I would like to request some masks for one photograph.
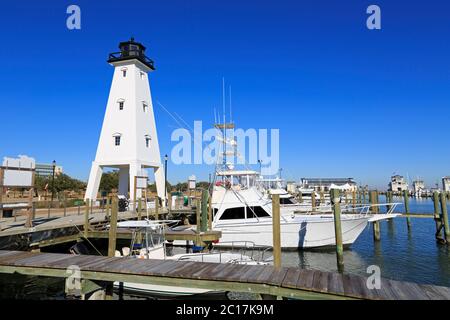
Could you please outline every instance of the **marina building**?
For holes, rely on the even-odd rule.
[[[399,175],[395,175],[391,177],[391,181],[389,184],[389,190],[395,192],[401,192],[405,190],[408,190],[408,184],[404,178],[404,177]]]
[[[450,176],[447,176],[442,178],[443,191],[445,192],[449,192],[450,190]]]
[[[323,191],[329,191],[334,188],[343,189],[353,192],[353,191],[357,191],[357,184],[353,178],[301,178],[300,187],[303,189],[313,189],[318,192]]]

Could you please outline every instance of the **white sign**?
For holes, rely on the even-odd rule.
[[[5,167],[3,183],[3,186],[8,187],[8,186],[23,187],[31,187],[33,184],[32,177],[32,173],[29,169],[35,169],[35,159],[26,156],[21,155],[17,158],[10,158],[4,157],[2,166]],[[22,171],[19,169],[27,169]]]

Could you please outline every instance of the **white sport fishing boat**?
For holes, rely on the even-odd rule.
[[[116,257],[143,259],[152,259],[178,261],[191,261],[209,263],[222,263],[256,265],[266,265],[270,263],[271,257],[266,253],[270,248],[258,246],[248,242],[244,243],[228,243],[226,247],[238,247],[238,252],[234,251],[225,251],[213,248],[209,252],[195,253],[187,253],[172,255],[167,255],[164,236],[164,231],[168,221],[162,221],[143,220],[139,221],[126,221],[118,223],[118,227],[132,230],[133,234],[130,247],[125,247],[120,251],[116,251]],[[145,284],[123,282],[123,288],[125,292],[151,295],[164,296],[182,296],[219,293],[219,292],[203,289],[165,285]],[[115,281],[114,286],[120,288],[120,283]],[[136,243],[139,236],[141,239],[140,244]]]
[[[255,171],[247,170],[243,171],[231,170],[217,172],[217,181],[214,185],[212,194],[213,222],[213,229],[222,232],[222,238],[217,245],[221,245],[221,241],[227,242],[237,240],[252,241],[262,245],[271,246],[273,241],[272,210],[272,202],[265,197],[252,183],[257,174]],[[331,246],[335,246],[334,218],[333,214],[295,214],[291,207],[282,207],[280,208],[281,222],[281,247],[285,249],[312,248]],[[347,208],[344,205],[341,220],[343,244],[350,245],[355,241],[365,228],[371,219],[379,220],[392,218],[397,215],[391,213],[372,215],[365,210],[367,206],[358,208]],[[348,215],[345,210],[349,210]]]
[[[224,120],[224,124],[216,124],[215,128],[223,130],[222,137],[218,139],[223,145],[223,152],[216,165],[213,184],[211,205],[213,210],[213,229],[222,232],[222,237],[217,245],[228,242],[238,240],[249,241],[268,246],[273,246],[273,236],[272,201],[263,190],[258,182],[261,178],[258,172],[251,170],[236,170],[233,165],[227,162],[227,154],[237,155],[236,141],[233,136],[227,139],[226,128],[235,128],[233,123],[227,124]],[[281,248],[286,249],[313,248],[335,246],[334,216],[331,212],[331,206],[326,210],[317,212],[302,213],[298,205],[280,205],[281,243]],[[367,206],[355,208],[342,207],[341,222],[343,245],[349,246],[354,243],[370,221],[388,219],[397,216],[393,212],[396,204],[392,204],[390,211],[386,214],[370,215]]]

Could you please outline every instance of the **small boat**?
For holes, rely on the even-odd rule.
[[[252,243],[243,243],[244,246],[228,243],[228,247],[235,248],[239,248],[239,252],[231,251],[226,251],[212,247],[208,252],[189,253],[170,255],[167,254],[164,232],[167,226],[178,221],[162,220],[158,221],[152,220],[142,220],[138,221],[126,221],[118,223],[118,227],[130,229],[133,233],[130,247],[124,247],[121,251],[117,250],[115,256],[130,259],[154,259],[176,261],[191,261],[206,263],[227,263],[234,264],[265,265],[270,264],[271,258],[266,253],[271,248],[265,247],[257,246]],[[117,288],[123,286],[124,291],[132,293],[161,296],[168,296],[172,297],[205,294],[217,294],[222,292],[204,289],[164,285],[144,284],[125,282],[121,284],[115,281],[114,286]]]

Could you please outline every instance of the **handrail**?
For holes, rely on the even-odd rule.
[[[142,51],[138,50],[130,50],[128,51],[114,52],[109,54],[109,61],[113,61],[118,60],[122,58],[136,58],[144,60],[145,63],[147,63],[153,67],[154,65],[154,61],[143,54]]]

